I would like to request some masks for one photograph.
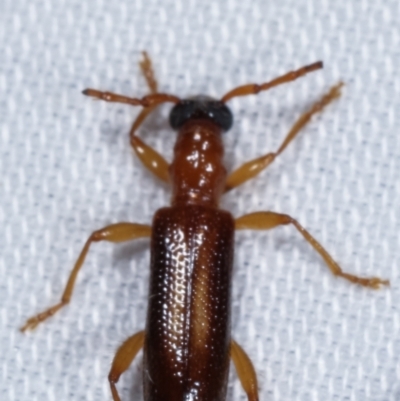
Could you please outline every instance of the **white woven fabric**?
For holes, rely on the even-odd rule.
[[[400,181],[400,77],[400,7],[398,1],[338,0],[225,1],[143,0],[96,1],[2,0],[0,7],[0,173],[1,179],[0,230],[0,400],[9,401],[111,400],[107,376],[116,347],[128,336],[144,327],[149,262],[148,241],[142,240],[123,245],[95,244],[82,270],[70,305],[32,333],[23,335],[17,331],[27,318],[58,301],[73,264],[86,238],[94,230],[116,221],[150,222],[156,208],[169,204],[169,189],[143,168],[130,149],[127,134],[137,110],[126,106],[94,102],[80,94],[86,86],[140,97],[147,92],[137,64],[143,48],[152,56],[161,90],[183,96],[202,93],[219,97],[235,86],[250,82],[262,82],[316,60],[324,60],[325,68],[298,81],[256,96],[233,100],[230,105],[235,115],[235,126],[226,136],[226,162],[229,169],[278,147],[294,120],[338,80],[346,82],[341,99],[312,121],[271,167],[257,178],[225,196],[222,206],[237,216],[257,210],[274,210],[292,215],[323,243],[345,270],[362,275],[375,275],[391,279],[392,287],[379,291],[366,290],[332,277],[321,259],[291,226],[268,232],[241,232],[237,234],[233,289],[233,335],[252,357],[259,379],[261,401],[400,401],[400,292],[399,281]],[[174,137],[167,123],[168,106],[152,117],[140,133],[143,138],[170,159]],[[142,400],[140,357],[118,384],[122,400]],[[246,400],[233,368],[229,383],[228,400]]]

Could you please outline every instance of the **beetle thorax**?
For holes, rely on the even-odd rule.
[[[212,206],[217,206],[223,191],[226,177],[226,170],[222,163],[223,153],[223,146],[221,136],[221,129],[210,121],[200,119],[187,122],[179,131],[177,141],[174,150],[174,159],[170,167],[170,175],[173,189],[172,202],[175,205],[180,203],[191,204],[206,204]]]

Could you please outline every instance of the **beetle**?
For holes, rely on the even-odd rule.
[[[249,401],[258,401],[257,379],[253,365],[246,353],[230,336],[230,314],[234,232],[243,229],[266,230],[283,225],[292,225],[323,259],[333,274],[356,284],[374,289],[389,285],[389,281],[377,277],[363,278],[343,271],[321,244],[291,216],[271,211],[254,212],[235,219],[228,211],[221,210],[218,205],[222,195],[254,177],[269,166],[313,117],[340,96],[343,83],[336,84],[307,111],[299,117],[276,152],[266,154],[246,163],[228,175],[222,161],[224,150],[222,136],[233,125],[233,116],[226,103],[232,98],[254,94],[294,80],[324,67],[320,61],[290,72],[261,85],[251,84],[240,86],[228,92],[220,100],[202,95],[185,99],[159,92],[149,56],[144,52],[140,66],[151,93],[139,99],[93,89],[84,89],[83,94],[97,99],[143,107],[133,124],[130,133],[130,143],[142,163],[158,178],[171,184],[172,190],[171,206],[156,211],[151,225],[124,222],[110,225],[91,234],[84,246],[71,273],[60,302],[28,320],[21,330],[31,330],[70,302],[77,275],[93,242],[107,241],[116,243],[146,237],[151,237],[151,270],[146,327],[123,342],[116,352],[109,375],[109,380],[113,401],[120,401],[116,385],[121,374],[126,371],[138,352],[143,348],[143,372],[144,400],[149,401],[192,401],[225,400],[230,359],[232,359]],[[170,164],[136,135],[136,131],[149,114],[159,105],[168,102],[173,104],[169,119],[171,127],[177,132],[173,160]]]

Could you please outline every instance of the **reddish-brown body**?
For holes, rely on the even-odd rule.
[[[151,244],[151,271],[148,313],[145,335],[144,352],[144,393],[146,401],[184,400],[221,401],[225,399],[230,349],[230,302],[233,247],[234,221],[230,214],[208,206],[189,205],[184,207],[165,208],[158,211],[154,217]]]
[[[182,400],[224,400],[229,366],[230,344],[230,302],[234,228],[234,221],[230,213],[217,209],[218,198],[222,191],[226,174],[221,162],[223,151],[219,129],[210,122],[196,121],[183,127],[178,134],[174,160],[170,169],[174,192],[172,201],[173,207],[159,210],[153,219],[151,245],[151,272],[148,311],[144,348],[144,387],[145,399],[149,401]]]
[[[126,371],[140,349],[144,346],[144,366],[143,373],[145,401],[225,401],[230,357],[234,363],[238,375],[249,401],[258,401],[257,379],[252,363],[242,348],[230,336],[230,303],[234,229],[269,229],[282,225],[291,224],[324,260],[333,274],[357,284],[372,288],[388,285],[388,281],[376,277],[363,278],[344,272],[323,247],[294,219],[287,215],[270,211],[250,213],[234,220],[231,214],[218,208],[221,195],[255,176],[263,170],[280,154],[312,117],[340,95],[341,83],[336,85],[297,120],[276,152],[266,154],[244,164],[228,176],[222,162],[223,154],[222,133],[229,130],[233,121],[232,115],[225,103],[232,98],[256,93],[295,79],[323,67],[320,61],[288,73],[262,85],[250,84],[235,88],[218,100],[203,96],[185,99],[157,92],[157,83],[154,77],[149,58],[145,54],[141,67],[152,94],[141,99],[90,89],[85,90],[83,94],[108,101],[144,106],[130,130],[131,144],[143,164],[159,178],[170,183],[172,187],[171,207],[161,209],[155,213],[152,226],[124,222],[110,225],[92,233],[82,250],[71,273],[60,302],[29,319],[21,330],[33,329],[41,322],[53,315],[70,301],[78,272],[82,266],[91,243],[102,240],[120,242],[151,236],[151,274],[146,328],[126,339],[116,353],[109,375],[109,382],[114,401],[121,401],[116,386],[121,374]],[[151,111],[159,104],[165,102],[176,103],[170,114],[170,126],[178,131],[173,160],[170,165],[153,149],[145,144],[134,133]]]

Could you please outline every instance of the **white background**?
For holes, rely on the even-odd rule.
[[[17,330],[27,318],[58,301],[75,258],[91,231],[120,220],[149,223],[156,209],[169,203],[170,190],[145,170],[130,149],[127,135],[137,108],[95,102],[80,94],[86,86],[141,97],[147,91],[137,63],[144,48],[153,59],[161,90],[183,96],[202,93],[219,97],[234,86],[250,82],[261,83],[287,71],[323,59],[325,68],[293,83],[259,95],[234,100],[230,104],[235,116],[235,126],[226,136],[226,164],[230,168],[278,147],[294,120],[338,80],[346,82],[342,97],[313,121],[266,172],[224,197],[221,206],[237,216],[257,210],[272,210],[292,214],[324,244],[345,270],[362,275],[377,275],[391,280],[392,287],[379,291],[363,289],[333,277],[319,257],[292,227],[279,228],[271,232],[241,232],[237,234],[233,286],[233,335],[252,357],[259,379],[261,401],[398,401],[400,397],[399,241],[400,219],[400,112],[400,8],[398,0],[370,1],[323,1],[289,0],[271,1],[97,0],[89,1],[1,0],[0,9],[0,224],[0,399],[8,401],[111,400],[106,378],[116,347],[128,336],[144,327],[148,278],[148,240],[116,246],[104,243],[94,245],[80,275],[71,304],[32,333],[22,334]],[[152,116],[140,135],[170,160],[175,134],[167,127],[168,106]],[[119,384],[122,400],[141,400],[141,355]],[[233,368],[229,383],[228,400],[246,400]]]

